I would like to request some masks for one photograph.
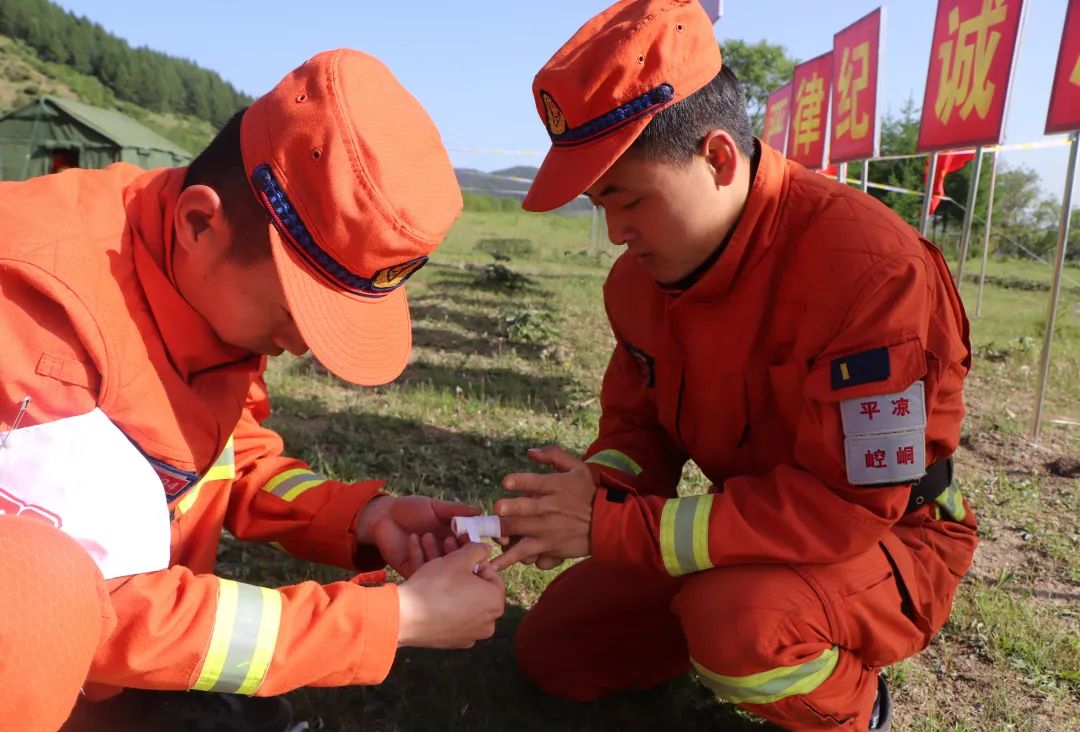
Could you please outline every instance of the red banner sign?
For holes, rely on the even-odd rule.
[[[785,150],[791,113],[791,82],[788,82],[770,94],[767,100],[763,136],[763,142],[784,154]]]
[[[832,83],[832,53],[830,52],[796,66],[792,83],[790,131],[786,153],[787,157],[811,169],[825,168],[826,143],[828,136],[827,126],[830,94]]]
[[[1080,0],[1070,0],[1067,7],[1065,21],[1046,126],[1046,134],[1080,129]]]
[[[833,65],[832,116],[829,156],[830,162],[845,162],[876,157],[878,150],[878,126],[877,105],[879,53],[882,30],[883,8],[878,9],[834,35]]]
[[[1023,11],[1023,0],[939,0],[935,24],[917,148],[920,153],[973,145],[996,144],[1002,141],[1006,105]]]

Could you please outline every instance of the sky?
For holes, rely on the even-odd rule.
[[[188,0],[168,4],[135,0],[53,0],[66,9],[89,18],[131,43],[189,59],[218,73],[241,90],[255,96],[267,91],[287,72],[321,50],[349,46],[379,57],[428,111],[440,129],[455,166],[492,170],[517,165],[539,165],[549,142],[532,100],[531,83],[536,72],[587,19],[610,4],[604,0],[549,0],[542,2],[471,0],[467,2],[356,0],[258,0]],[[882,4],[886,10],[880,90],[883,112],[897,112],[910,96],[921,106],[937,0],[725,0],[723,17],[715,26],[716,37],[782,44],[794,58],[805,60],[831,50],[833,34]],[[1007,143],[1045,140],[1043,132],[1067,0],[1028,0],[1006,124]],[[1065,180],[1067,146],[1002,153],[1003,163],[1030,165],[1041,175],[1043,189],[1059,197]]]

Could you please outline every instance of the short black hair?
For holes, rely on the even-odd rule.
[[[223,210],[234,236],[230,257],[236,262],[243,264],[257,264],[272,255],[269,234],[270,218],[257,199],[247,179],[241,148],[241,121],[246,108],[234,114],[205,149],[189,164],[183,184],[184,188],[195,185],[206,185],[213,189],[221,199]]]
[[[646,159],[672,163],[688,163],[698,151],[709,130],[720,129],[731,134],[739,151],[750,158],[754,153],[754,140],[744,92],[734,72],[727,66],[723,66],[720,72],[706,85],[687,97],[659,111],[630,147],[630,152]]]

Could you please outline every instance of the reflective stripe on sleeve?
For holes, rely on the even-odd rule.
[[[612,449],[608,449],[597,453],[588,458],[585,462],[599,465],[621,471],[636,476],[640,475],[643,470],[640,465],[627,455],[620,451]]]
[[[266,483],[262,489],[288,502],[292,501],[308,490],[326,481],[325,477],[306,469],[292,469],[280,473]]]
[[[702,683],[722,699],[739,704],[768,704],[790,696],[810,693],[830,677],[838,662],[838,648],[834,646],[823,651],[817,658],[798,665],[781,667],[746,676],[724,676],[710,671],[693,659],[691,661]]]
[[[668,500],[662,509],[660,529],[660,548],[665,567],[670,575],[677,576],[712,568],[708,547],[709,531],[709,520],[715,494],[708,493],[700,495]]]
[[[191,689],[250,695],[256,692],[264,679],[272,659],[277,639],[282,608],[281,594],[274,590],[219,578],[219,590],[214,625],[208,650],[198,679]]]
[[[222,452],[210,468],[177,504],[177,511],[182,514],[187,512],[197,501],[201,490],[206,482],[220,480],[231,480],[235,478],[235,455],[233,438],[231,435]]]

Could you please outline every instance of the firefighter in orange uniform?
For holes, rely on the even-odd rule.
[[[399,646],[466,647],[491,634],[503,607],[503,588],[480,545],[457,546],[448,520],[480,509],[418,497],[390,497],[379,482],[345,483],[322,476],[301,461],[283,457],[281,438],[260,424],[270,412],[262,375],[267,356],[311,350],[337,376],[371,386],[395,379],[406,363],[412,341],[403,283],[425,263],[461,210],[462,200],[446,153],[431,119],[379,61],[354,50],[317,54],[232,120],[188,168],[145,171],[121,163],[97,172],[79,170],[0,186],[0,288],[2,292],[0,382],[0,492],[8,515],[0,519],[0,546],[31,547],[27,523],[42,524],[70,546],[72,617],[89,618],[56,686],[38,686],[26,669],[56,645],[47,639],[37,648],[26,637],[49,632],[49,618],[28,612],[0,619],[0,708],[6,729],[54,729],[72,706],[71,675],[90,697],[107,697],[123,686],[163,692],[121,694],[103,705],[79,704],[72,721],[112,723],[107,714],[161,714],[126,720],[136,728],[283,730],[289,725],[288,704],[272,696],[305,685],[377,684],[386,676]],[[349,582],[268,588],[213,575],[221,529],[242,539],[270,543],[300,558],[368,572]],[[29,564],[1,589],[4,607],[23,597],[28,608],[64,593],[52,576],[50,541],[40,540],[40,573]],[[381,583],[386,562],[408,578],[402,585]],[[37,718],[29,696],[52,711]]]
[[[692,669],[716,695],[789,729],[886,729],[892,705],[880,669],[922,650],[946,621],[958,583],[968,569],[977,540],[975,516],[950,479],[963,414],[962,385],[970,364],[967,318],[939,250],[873,198],[807,171],[753,138],[739,82],[723,64],[710,24],[697,0],[631,0],[618,3],[586,23],[538,73],[532,90],[553,144],[523,204],[527,210],[552,210],[583,192],[604,210],[612,243],[625,246],[603,289],[616,345],[602,386],[599,434],[580,460],[553,446],[531,454],[555,472],[510,474],[503,485],[522,496],[498,501],[504,532],[516,540],[494,564],[501,569],[518,560],[549,568],[566,558],[589,556],[554,581],[520,626],[516,653],[524,674],[550,693],[579,700],[652,685]],[[686,461],[693,460],[712,483],[704,495],[680,495],[677,490]]]

